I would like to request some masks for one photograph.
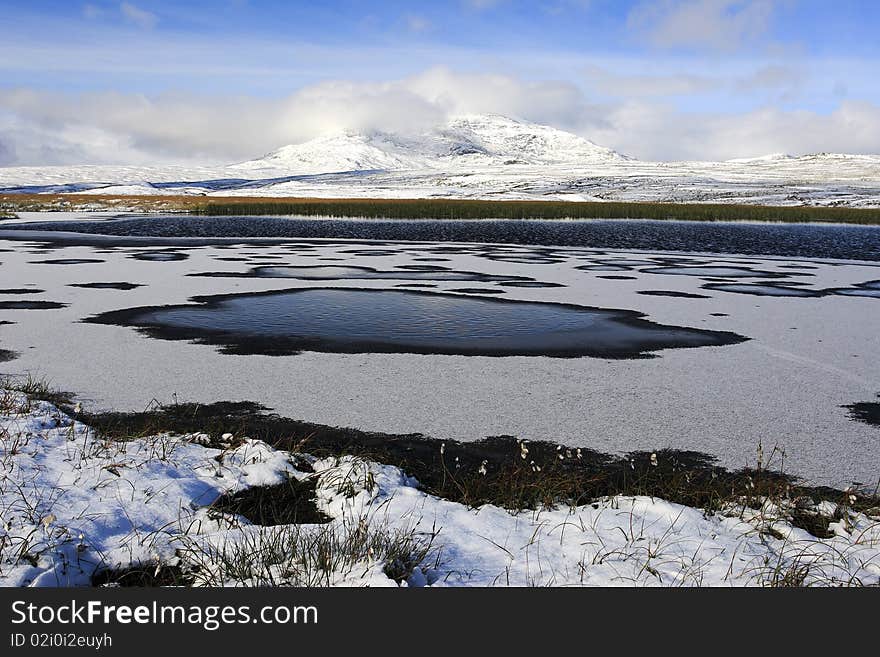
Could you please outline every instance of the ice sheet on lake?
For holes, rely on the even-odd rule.
[[[312,248],[291,250],[282,244],[193,246],[187,260],[157,262],[130,258],[135,246],[100,255],[106,261],[64,265],[30,264],[34,260],[90,260],[96,247],[56,245],[41,258],[26,252],[38,242],[2,240],[0,259],[5,288],[34,286],[46,291],[33,298],[68,305],[44,310],[0,310],[0,336],[0,348],[18,353],[17,359],[2,364],[2,371],[41,375],[101,406],[140,410],[152,399],[206,401],[252,398],[288,416],[319,423],[395,433],[420,432],[437,437],[473,440],[489,435],[508,434],[618,452],[668,446],[717,454],[725,466],[754,464],[757,444],[785,447],[785,469],[831,485],[875,481],[880,468],[877,427],[852,421],[843,405],[874,397],[880,390],[876,356],[880,351],[880,302],[874,297],[829,293],[815,298],[764,297],[709,289],[703,278],[640,271],[669,264],[669,254],[550,248],[557,265],[529,260],[536,250],[513,245],[382,243],[381,249],[364,242],[311,241]],[[536,357],[485,358],[447,355],[306,353],[285,357],[225,355],[212,346],[149,339],[128,328],[80,323],[87,316],[137,306],[187,303],[192,296],[314,287],[314,282],[292,279],[192,277],[187,274],[209,271],[246,272],[252,263],[224,260],[242,250],[274,256],[291,266],[319,265],[322,258],[343,258],[346,265],[389,271],[441,252],[452,270],[528,278],[557,285],[537,288],[481,284],[505,291],[503,298],[636,310],[658,323],[742,334],[752,339],[744,344],[665,351],[653,360],[556,359]],[[878,280],[878,268],[869,262],[804,262],[810,277],[774,278],[774,282],[802,281],[804,290],[872,290],[859,285]],[[678,266],[740,267],[735,256],[676,256]],[[798,274],[791,260],[750,257],[748,268],[780,274]],[[625,263],[632,280],[602,279],[602,272],[577,269],[579,265],[617,262]],[[321,280],[320,287],[393,288],[397,280]],[[69,286],[115,280],[142,286],[127,291]],[[651,290],[711,296],[707,299],[639,294]],[[461,282],[435,280],[436,292],[452,292]],[[489,257],[495,253],[524,256],[514,262]],[[735,285],[755,284],[763,279],[737,278]]]

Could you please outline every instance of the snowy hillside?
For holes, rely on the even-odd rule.
[[[469,166],[489,166],[519,164],[564,164],[575,166],[628,159],[612,150],[597,145],[576,135],[550,127],[490,114],[457,117],[430,131],[417,135],[402,135],[379,132],[365,133],[343,131],[319,137],[303,143],[284,146],[258,159],[235,165],[229,168],[245,171],[272,170],[276,173],[303,174],[377,170],[457,169]]]
[[[880,156],[824,153],[798,156],[778,154],[719,162],[649,162],[633,159],[563,130],[492,114],[459,116],[420,134],[342,131],[282,147],[259,158],[226,166],[200,167],[63,166],[57,167],[0,167],[0,193],[54,193],[75,192],[96,195],[181,195],[299,197],[544,199],[578,201],[643,201],[880,207]]]
[[[471,115],[455,118],[437,132],[439,139],[448,141],[452,155],[467,156],[467,150],[476,155],[483,155],[490,159],[503,159],[505,163],[532,164],[548,163],[578,165],[589,163],[611,162],[628,159],[612,150],[595,144],[579,136],[547,126],[515,120],[498,115]]]
[[[351,131],[341,132],[319,137],[303,143],[284,146],[260,158],[230,166],[233,170],[252,171],[271,170],[276,173],[282,171],[294,174],[308,174],[353,171],[386,170],[421,168],[417,153],[398,147],[390,137],[381,133],[362,134]]]

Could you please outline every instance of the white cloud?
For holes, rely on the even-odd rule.
[[[585,76],[590,86],[605,95],[624,97],[637,97],[690,95],[715,90],[724,85],[721,79],[704,75],[690,74],[638,74],[618,73],[608,69],[594,65],[586,67]]]
[[[703,159],[720,160],[741,157],[749,157],[779,152],[798,154],[821,152],[880,153],[880,106],[867,102],[845,101],[828,114],[802,110],[789,111],[776,108],[764,108],[738,114],[681,112],[666,104],[632,101],[608,110],[606,126],[597,126],[591,131],[588,123],[580,129],[590,132],[594,140],[646,159]]]
[[[762,37],[768,31],[778,0],[657,0],[649,2],[643,2],[631,10],[628,19],[629,26],[644,32],[650,42],[656,46],[666,48],[682,47],[715,50],[731,50]]]
[[[63,94],[23,89],[0,89],[0,165],[69,163],[230,162],[254,157],[288,143],[294,143],[343,128],[418,133],[460,113],[496,112],[574,131],[596,142],[644,159],[723,159],[779,152],[801,153],[823,151],[880,153],[880,106],[874,103],[843,99],[828,113],[770,108],[734,113],[685,111],[656,97],[643,94],[597,105],[580,88],[569,82],[527,80],[503,75],[463,73],[437,67],[410,77],[384,82],[324,81],[280,98],[163,94],[154,96],[114,93]],[[694,81],[661,78],[651,84],[674,88]],[[759,80],[776,75],[759,71],[756,76]]]
[[[592,65],[585,66],[583,72],[588,88],[606,96],[627,99],[673,97],[699,98],[708,94],[725,94],[733,100],[771,97],[779,100],[792,101],[807,85],[807,77],[802,67],[792,65],[770,64],[758,64],[753,68],[739,68],[725,71],[703,67],[691,69],[684,67],[671,67],[665,62],[656,67],[640,66],[634,70],[631,63],[624,63],[620,67]]]
[[[158,17],[154,14],[128,2],[122,2],[119,6],[120,11],[125,20],[138,26],[145,29],[150,29],[154,27],[158,21]]]
[[[456,114],[496,112],[520,118],[540,117],[540,120],[555,124],[570,124],[584,103],[583,95],[574,84],[560,81],[525,81],[509,76],[497,74],[461,74],[440,66],[404,80],[399,84],[447,116]]]

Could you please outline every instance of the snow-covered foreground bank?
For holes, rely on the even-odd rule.
[[[653,498],[617,496],[579,507],[514,513],[489,505],[474,509],[428,495],[399,469],[348,457],[318,460],[273,449],[259,441],[230,436],[228,449],[206,448],[204,435],[156,436],[124,442],[106,442],[47,402],[31,402],[16,392],[0,392],[0,584],[8,586],[88,585],[95,571],[141,566],[177,565],[185,572],[197,565],[194,584],[264,584],[405,585],[674,585],[873,584],[880,582],[880,519],[823,501],[817,510],[835,519],[829,526],[835,537],[823,541],[779,519],[779,506],[768,500],[760,511],[731,505],[725,513],[716,515]],[[286,477],[314,480],[318,509],[332,519],[328,524],[262,527],[209,507],[223,493],[283,482]]]

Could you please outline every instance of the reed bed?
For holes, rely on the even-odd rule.
[[[0,214],[26,211],[95,210],[122,210],[152,212],[181,212],[202,215],[286,215],[381,219],[497,219],[520,220],[593,219],[630,219],[711,221],[759,221],[797,223],[805,222],[880,225],[880,208],[797,206],[776,206],[727,204],[631,202],[578,202],[534,200],[415,199],[345,199],[241,197],[164,196],[104,196],[65,194],[0,194]]]

